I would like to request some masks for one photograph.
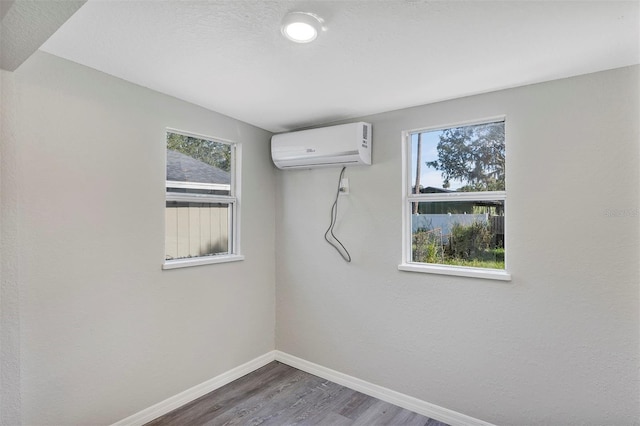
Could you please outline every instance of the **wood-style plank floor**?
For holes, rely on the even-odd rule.
[[[278,362],[273,362],[239,379],[150,422],[146,426],[255,425],[327,425],[331,426],[354,425],[374,425],[447,426],[445,424],[312,375]]]

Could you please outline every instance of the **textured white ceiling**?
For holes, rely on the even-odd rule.
[[[350,1],[120,1],[90,0],[41,47],[45,51],[275,132],[506,88],[640,63],[640,1],[424,1],[418,0]],[[311,44],[295,44],[282,37],[279,24],[286,13],[295,10],[313,12],[324,18],[327,29]]]
[[[84,4],[86,0],[66,0],[62,2],[14,0],[0,0],[0,69],[14,71],[27,59],[71,16]]]

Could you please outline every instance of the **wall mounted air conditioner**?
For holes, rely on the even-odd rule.
[[[271,153],[274,164],[281,169],[309,168],[339,166],[360,165],[371,165],[371,124],[362,122],[346,124],[274,135],[271,140]]]

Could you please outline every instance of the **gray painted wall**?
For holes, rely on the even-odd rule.
[[[336,233],[353,255],[353,262],[347,265],[323,239],[340,169],[278,172],[277,189],[277,349],[304,359],[474,417],[499,424],[637,424],[640,417],[639,396],[639,197],[638,66],[465,98],[357,119],[373,123],[373,166],[347,169],[351,194],[342,198]],[[401,131],[496,116],[506,113],[507,137],[507,231],[508,269],[513,275],[512,283],[397,271],[401,258]]]
[[[348,169],[351,194],[342,198],[337,232],[355,259],[348,266],[323,239],[340,169],[275,172],[269,160],[269,133],[220,115],[39,52],[13,73],[2,72],[2,143],[0,153],[1,239],[1,415],[3,424],[25,424],[105,424],[123,418],[277,347],[288,353],[474,417],[502,424],[633,424],[639,417],[639,258],[640,222],[634,214],[639,209],[638,66],[366,117],[374,126],[374,166]],[[400,131],[507,114],[508,195],[507,242],[512,283],[400,272],[401,192]],[[163,272],[164,126],[243,142],[243,241],[246,261]],[[550,216],[540,215],[541,206],[550,206]]]
[[[15,425],[20,404],[23,424],[108,424],[126,417],[274,349],[275,330],[274,169],[269,160],[269,133],[238,121],[46,54],[37,52],[14,73],[2,72],[2,302],[2,422]],[[166,271],[161,270],[164,254],[165,130],[166,126],[243,143],[243,165],[242,246],[246,261]]]
[[[15,104],[15,100],[11,75],[0,70],[0,236],[0,421],[0,425],[15,425],[20,423],[19,364],[19,291],[16,262],[17,254],[17,194],[14,189],[17,170],[15,137],[7,123],[15,119],[15,111],[7,107]]]

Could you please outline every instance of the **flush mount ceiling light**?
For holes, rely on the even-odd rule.
[[[304,12],[291,12],[284,17],[281,28],[282,34],[288,39],[297,43],[307,43],[315,40],[318,34],[322,29],[322,19],[315,14]]]

